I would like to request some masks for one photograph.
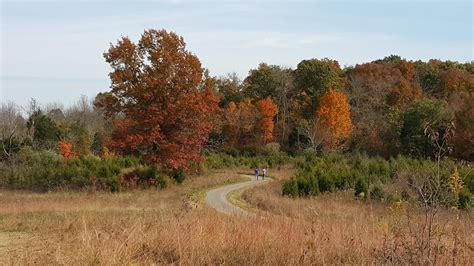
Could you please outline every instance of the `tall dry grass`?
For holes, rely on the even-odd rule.
[[[265,186],[260,186],[252,188],[243,192],[242,197],[247,206],[254,206],[251,210],[258,213],[311,223],[316,232],[318,243],[327,238],[323,245],[329,254],[334,251],[332,258],[345,251],[344,247],[352,247],[350,254],[359,258],[353,261],[357,263],[379,263],[445,265],[452,264],[472,265],[474,261],[474,214],[470,212],[456,212],[441,208],[437,216],[431,248],[427,251],[425,219],[424,212],[415,206],[385,202],[357,200],[353,195],[353,191],[343,191],[327,194],[323,194],[315,198],[302,198],[292,199],[281,196],[283,181],[291,175],[287,168],[286,172],[275,174],[275,181]]]
[[[29,243],[7,251],[7,264],[29,264],[33,263],[46,264],[56,263],[65,264],[93,264],[166,263],[203,264],[213,263],[246,264],[354,263],[374,263],[373,254],[367,247],[367,243],[358,243],[356,239],[350,239],[342,228],[327,226],[319,228],[314,224],[303,221],[276,217],[248,218],[228,217],[207,209],[199,210],[182,211],[172,216],[144,211],[130,212],[80,213],[73,215],[50,217],[30,222],[23,226],[35,230],[37,226],[42,232],[29,239]]]
[[[396,244],[397,238],[388,238],[392,229],[397,227],[396,220],[383,204],[368,204],[354,200],[342,193],[321,196],[315,199],[282,199],[279,181],[256,187],[244,192],[245,199],[262,210],[256,209],[262,215],[251,218],[226,216],[194,202],[194,195],[203,189],[234,181],[241,178],[238,173],[247,169],[233,169],[214,173],[188,180],[181,186],[174,186],[165,190],[147,190],[116,194],[102,193],[63,192],[44,194],[4,191],[0,192],[0,237],[0,241],[8,241],[8,247],[0,247],[0,263],[21,265],[28,264],[104,264],[111,265],[134,264],[263,264],[282,265],[309,264],[354,264],[397,263],[386,258],[399,251],[388,249]],[[459,227],[464,241],[473,240],[468,228],[474,224],[470,215],[457,220],[465,227]],[[472,254],[465,248],[456,254],[456,262],[467,265],[472,261]],[[284,169],[279,172],[270,172],[280,180],[291,174],[291,169]],[[446,256],[438,262],[447,263],[450,258]]]

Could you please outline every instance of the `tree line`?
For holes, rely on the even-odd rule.
[[[92,154],[105,157],[111,154],[139,156],[148,165],[173,169],[187,168],[191,162],[200,160],[202,154],[224,152],[231,154],[255,155],[278,151],[294,154],[309,149],[322,153],[330,151],[350,152],[359,151],[388,158],[400,154],[426,158],[432,154],[433,147],[423,129],[428,125],[441,134],[452,123],[456,126],[451,157],[471,161],[474,157],[474,64],[432,59],[426,62],[407,60],[395,55],[370,62],[342,68],[336,60],[312,58],[300,61],[295,69],[263,63],[250,71],[242,81],[235,73],[213,78],[201,64],[197,56],[186,49],[185,39],[173,32],[149,29],[145,31],[136,43],[126,37],[121,38],[104,53],[104,58],[113,70],[109,74],[111,82],[110,91],[99,93],[92,101],[83,97],[72,107],[64,108],[59,105],[38,106],[34,100],[24,110],[12,103],[2,103],[0,110],[0,160],[7,161],[24,147],[57,151],[67,159],[74,159],[78,156]]]
[[[423,131],[427,123],[441,131],[452,122],[456,124],[456,134],[454,140],[453,156],[460,159],[473,160],[474,140],[472,135],[474,124],[474,73],[473,63],[462,63],[447,61],[431,60],[427,62],[406,60],[393,55],[380,60],[349,67],[341,68],[337,61],[326,59],[311,59],[301,61],[294,70],[275,65],[261,64],[256,69],[252,69],[242,82],[234,75],[218,78],[217,85],[222,107],[226,110],[232,108],[232,102],[240,102],[250,99],[261,99],[269,97],[275,102],[279,110],[275,118],[275,140],[284,150],[291,151],[308,148],[323,151],[327,150],[364,151],[371,155],[379,155],[387,158],[401,154],[425,157],[431,154],[432,148]]]

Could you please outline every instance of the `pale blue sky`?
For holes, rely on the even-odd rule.
[[[455,60],[464,62],[473,60],[473,1],[246,1],[146,1],[142,2],[106,1],[1,1],[1,76],[0,101],[11,100],[23,106],[30,98],[37,98],[40,103],[59,102],[68,105],[77,99],[82,94],[92,97],[98,92],[108,90],[108,67],[101,54],[108,49],[110,43],[125,35],[136,41],[145,28],[163,28],[177,32],[185,38],[189,49],[196,54],[213,75],[219,76],[231,72],[237,72],[243,79],[250,68],[254,68],[261,62],[294,67],[302,59],[327,57],[338,60],[342,66],[370,61],[392,54],[397,54],[405,58],[427,60],[431,58]]]

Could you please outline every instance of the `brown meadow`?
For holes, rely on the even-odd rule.
[[[241,193],[251,211],[259,213],[255,218],[228,216],[218,213],[204,205],[201,200],[206,189],[241,180],[239,172],[248,171],[244,167],[220,171],[214,171],[204,175],[190,178],[182,185],[163,190],[139,190],[117,194],[100,192],[57,192],[44,194],[30,192],[2,191],[0,199],[0,262],[6,264],[225,264],[355,264],[429,262],[407,251],[410,246],[416,252],[416,234],[404,234],[405,230],[417,229],[418,224],[405,222],[403,210],[393,210],[388,203],[363,202],[353,198],[349,192],[325,194],[313,199],[291,199],[281,196],[281,182],[293,173],[291,167],[270,173],[275,180],[263,186],[257,186]],[[439,237],[437,259],[433,264],[473,264],[474,216],[470,213],[461,213],[460,218],[456,220],[450,211],[443,211],[439,216]],[[420,215],[414,211],[416,218]]]

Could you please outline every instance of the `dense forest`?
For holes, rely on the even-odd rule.
[[[12,103],[2,103],[0,111],[0,150],[1,184],[22,187],[52,188],[69,184],[80,187],[96,184],[117,189],[128,181],[144,178],[147,184],[166,185],[164,179],[154,178],[157,170],[178,181],[183,180],[185,172],[193,171],[203,163],[203,156],[220,153],[232,156],[266,156],[276,154],[298,155],[311,150],[317,154],[340,153],[359,153],[388,159],[402,154],[416,159],[435,159],[435,145],[426,132],[427,128],[442,136],[448,128],[454,129],[447,155],[456,161],[470,163],[474,158],[474,62],[463,63],[433,59],[426,62],[406,60],[397,55],[391,55],[379,60],[342,68],[336,60],[311,58],[299,62],[294,69],[263,62],[250,71],[242,81],[235,73],[215,78],[202,66],[197,56],[186,49],[184,39],[176,34],[165,30],[146,30],[136,44],[126,36],[119,40],[103,54],[110,67],[110,91],[100,93],[93,99],[82,98],[75,104],[66,108],[56,103],[40,106],[32,99],[29,106],[20,107]],[[123,175],[118,179],[112,179],[124,169],[141,165],[148,166]]]

